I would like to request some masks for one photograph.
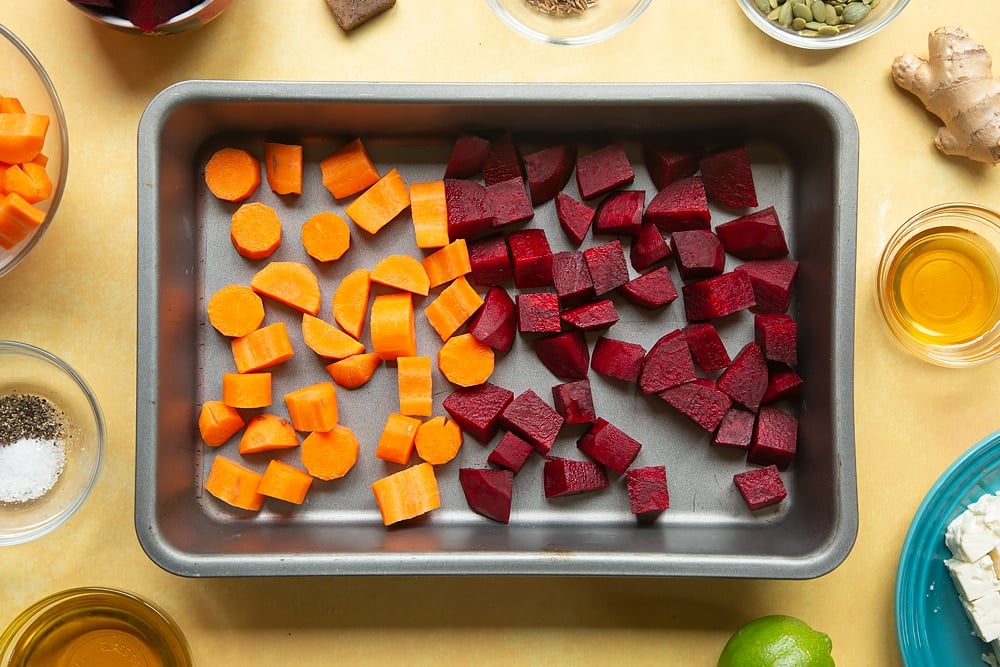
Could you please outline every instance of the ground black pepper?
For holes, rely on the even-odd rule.
[[[55,440],[63,438],[64,416],[50,401],[43,397],[26,393],[10,393],[0,397],[0,446],[5,446],[24,439]]]

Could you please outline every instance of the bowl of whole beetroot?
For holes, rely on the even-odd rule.
[[[71,4],[93,20],[124,32],[147,35],[165,35],[185,32],[202,26],[217,17],[230,5],[232,0],[68,0]]]

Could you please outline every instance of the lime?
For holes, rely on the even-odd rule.
[[[834,667],[834,662],[831,654],[832,642],[827,634],[815,630],[799,619],[784,615],[768,615],[749,622],[734,633],[725,646],[718,661],[718,667]]]

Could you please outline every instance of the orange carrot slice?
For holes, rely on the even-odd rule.
[[[393,169],[384,176],[345,208],[345,213],[360,227],[371,234],[376,233],[410,205],[409,190],[397,169]]]
[[[354,433],[346,426],[338,425],[328,432],[312,432],[302,441],[300,449],[301,462],[313,477],[323,480],[342,479],[353,467],[359,458],[360,444]]]
[[[318,382],[284,394],[284,400],[293,425],[297,431],[328,431],[338,424],[338,408],[335,385],[331,382]]]
[[[0,113],[26,113],[25,109],[19,99],[15,97],[0,97]]]
[[[240,414],[236,409],[226,405],[221,401],[207,401],[202,405],[198,422],[200,434],[207,445],[214,446],[221,446],[244,427],[245,423]]]
[[[44,222],[45,212],[33,205],[15,192],[10,192],[0,202],[0,248],[11,249],[27,237],[30,233]]]
[[[242,149],[227,147],[215,152],[205,165],[205,182],[210,192],[220,200],[238,202],[247,199],[254,193],[261,182],[260,164],[252,154]]]
[[[366,269],[356,269],[342,279],[335,291],[332,300],[332,310],[335,321],[349,334],[356,339],[360,339],[368,308],[368,302],[370,294],[370,272]]]
[[[360,139],[355,139],[331,154],[320,163],[322,178],[323,183],[337,200],[354,195],[371,186],[379,180],[379,174],[366,149]]]
[[[264,413],[250,419],[239,442],[239,454],[246,455],[267,451],[297,447],[299,444],[298,437],[292,424],[286,420],[276,415]]]
[[[370,330],[373,350],[382,360],[394,360],[400,356],[416,356],[416,340],[415,317],[411,294],[406,292],[377,295],[372,304]]]
[[[282,223],[274,208],[259,202],[251,202],[240,206],[231,217],[230,235],[233,246],[240,255],[249,259],[264,259],[273,254],[280,245],[282,237]]]
[[[229,284],[218,290],[210,297],[207,307],[207,313],[209,321],[214,328],[224,336],[235,337],[245,336],[258,328],[264,320],[265,314],[263,302],[259,295],[250,288],[242,285]]]
[[[313,480],[311,475],[277,459],[271,459],[259,483],[257,490],[260,494],[295,504],[301,504],[304,500]]]
[[[423,259],[422,264],[425,270],[432,288],[443,284],[471,272],[471,265],[466,239],[458,239]]]
[[[28,162],[21,165],[11,165],[3,172],[2,187],[3,191],[7,193],[15,192],[20,195],[29,203],[35,204],[50,198],[53,186],[44,167],[34,162]]]
[[[431,361],[429,357],[415,356],[399,356],[397,360],[397,377],[400,411],[402,415],[417,416],[430,416],[432,412],[432,372]]]
[[[411,215],[413,223],[416,244],[418,248],[439,248],[447,245],[449,241],[447,222],[447,214],[444,181],[434,181],[433,182],[415,183],[410,184]]]
[[[0,113],[0,161],[10,164],[16,164],[28,162],[35,158],[43,147],[50,120],[48,116],[43,114],[30,114],[22,112]]]
[[[271,261],[252,277],[250,285],[253,290],[262,295],[301,311],[316,316],[321,306],[321,294],[317,277],[305,264],[291,261]]]
[[[430,323],[444,342],[451,337],[478,309],[483,304],[483,299],[469,284],[464,276],[460,276],[439,294],[437,298],[425,307],[424,313]]]
[[[440,496],[432,464],[424,462],[375,481],[370,485],[381,514],[384,525],[389,525],[419,516],[440,507]]]
[[[305,344],[318,355],[328,359],[341,359],[363,353],[365,348],[363,344],[331,324],[318,318],[303,312],[301,328]]]
[[[438,416],[422,423],[418,429],[415,438],[415,448],[418,456],[428,463],[435,465],[442,465],[454,459],[461,448],[463,441],[461,430],[457,423],[442,416]]]
[[[209,473],[204,483],[204,487],[211,495],[228,504],[241,509],[256,511],[262,507],[265,497],[257,491],[262,475],[231,460],[220,455],[215,455]]]
[[[378,262],[373,268],[370,274],[371,282],[425,296],[429,293],[430,283],[428,276],[421,262],[408,255],[389,255]]]
[[[350,249],[350,230],[343,218],[331,212],[322,212],[311,216],[301,227],[301,238],[305,251],[314,259],[321,262],[328,262],[340,259]]]
[[[257,408],[266,407],[272,404],[271,379],[271,373],[224,373],[222,377],[222,403],[234,408]]]
[[[280,195],[293,194],[302,194],[302,157],[303,151],[301,145],[293,145],[271,142],[264,142],[264,159],[265,173],[269,186],[273,192]]]
[[[270,325],[257,329],[246,335],[231,340],[231,348],[238,373],[247,373],[262,370],[282,363],[294,356],[294,352],[285,323],[280,321]]]
[[[413,452],[415,435],[422,420],[416,418],[395,413],[391,413],[387,418],[375,452],[377,458],[399,464],[407,464]]]
[[[364,353],[345,358],[327,365],[326,370],[337,385],[346,389],[355,389],[361,387],[371,379],[382,360],[376,353]]]
[[[478,340],[468,333],[450,337],[441,347],[438,352],[438,365],[442,375],[451,382],[462,387],[468,387],[482,384],[488,380],[495,368],[495,357],[493,349]]]

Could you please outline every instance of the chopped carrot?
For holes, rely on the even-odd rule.
[[[430,282],[430,287],[436,287],[471,272],[471,264],[468,252],[466,239],[457,239],[439,250],[424,258],[422,263]]]
[[[366,149],[359,137],[341,147],[320,162],[323,183],[336,199],[341,199],[356,194],[369,187],[378,181],[379,174]]]
[[[360,339],[368,307],[368,302],[370,294],[370,272],[366,269],[359,268],[354,270],[342,279],[335,291],[332,300],[332,310],[335,321],[349,334],[356,339]]]
[[[465,333],[448,338],[438,351],[438,367],[441,372],[450,382],[463,387],[468,387],[482,384],[488,380],[494,370],[495,356],[492,348],[479,341],[469,333]]]
[[[282,237],[282,223],[274,208],[259,202],[252,202],[241,205],[231,217],[230,235],[232,244],[240,255],[249,259],[264,259],[272,255],[280,245]]]
[[[299,431],[328,431],[337,425],[339,417],[335,385],[331,382],[318,382],[284,394],[284,400],[294,428]]]
[[[27,201],[20,195],[15,192],[10,192],[0,202],[0,248],[10,249],[19,243],[44,222],[46,213]]]
[[[281,449],[293,448],[299,445],[298,436],[292,424],[283,418],[272,414],[264,413],[255,416],[248,422],[239,443],[239,453],[245,455]]]
[[[207,307],[207,313],[209,321],[216,330],[224,336],[235,337],[245,336],[258,328],[264,320],[265,314],[263,302],[260,296],[250,288],[243,285],[229,284],[219,289],[210,297]]]
[[[31,163],[36,164],[43,167],[47,166],[49,158],[45,154],[40,152],[36,157],[31,160]]]
[[[0,97],[0,113],[26,113],[25,109],[19,99],[15,97]]]
[[[49,116],[42,114],[31,114],[22,112],[0,113],[0,161],[10,164],[18,164],[28,162],[35,158],[42,149],[50,121]]]
[[[462,433],[458,424],[452,420],[448,420],[443,416],[438,416],[422,423],[418,429],[415,438],[415,448],[419,457],[433,465],[442,465],[451,461],[456,457],[463,443]]]
[[[302,312],[317,315],[321,305],[321,296],[318,279],[308,266],[299,262],[289,261],[271,261],[252,277],[250,286],[257,293],[282,303]]]
[[[277,459],[272,459],[268,464],[259,483],[257,490],[260,494],[295,504],[302,504],[313,480],[311,475]]]
[[[280,195],[295,194],[301,194],[302,190],[303,150],[301,145],[293,145],[271,142],[264,142],[264,159],[265,173],[269,186],[273,192]]]
[[[432,412],[432,371],[430,358],[421,356],[399,356],[397,360],[397,377],[400,411],[402,415],[417,416],[430,416]]]
[[[301,227],[301,237],[304,249],[313,259],[322,262],[334,261],[339,259],[350,249],[350,230],[343,218],[333,212],[322,212],[311,216]]]
[[[415,183],[410,184],[411,215],[413,223],[416,244],[418,248],[439,248],[448,244],[449,240],[447,221],[447,213],[444,182],[439,180],[431,182]]]
[[[376,263],[370,274],[371,282],[425,296],[429,293],[430,281],[423,265],[416,259],[408,255],[389,255]]]
[[[204,483],[205,490],[218,499],[230,505],[246,510],[257,511],[263,506],[264,496],[257,491],[262,475],[231,460],[220,455],[215,455],[209,473]]]
[[[451,337],[479,308],[484,300],[469,284],[464,276],[460,276],[441,292],[436,299],[426,306],[424,312],[429,322],[444,342]]]
[[[231,342],[231,348],[238,373],[247,373],[262,370],[282,363],[294,356],[294,351],[284,322],[279,321],[267,326],[259,328],[244,336],[234,338]]]
[[[395,167],[345,208],[345,213],[360,227],[371,234],[376,233],[410,205],[408,187]]]
[[[329,359],[342,359],[365,352],[364,345],[349,335],[328,322],[303,312],[301,328],[305,344],[317,354],[322,357]]]
[[[234,408],[226,405],[221,401],[207,401],[202,405],[198,422],[200,433],[205,443],[211,446],[221,446],[244,427],[245,423],[239,412]]]
[[[380,459],[404,465],[408,462],[413,452],[415,435],[422,420],[413,417],[390,412],[385,424],[375,451],[375,456]]]
[[[205,182],[210,192],[217,198],[225,201],[238,202],[249,198],[256,190],[261,182],[261,173],[259,161],[246,150],[230,147],[217,150],[207,162],[205,168]]]
[[[400,356],[414,356],[416,352],[416,340],[415,317],[411,294],[406,292],[377,295],[373,301],[371,312],[371,335],[373,350],[384,360],[393,360]]]
[[[266,407],[272,404],[271,379],[271,373],[264,372],[262,373],[224,373],[222,377],[222,403],[234,408],[257,408]]]
[[[323,480],[330,480],[344,477],[357,462],[360,450],[360,444],[354,433],[345,426],[338,425],[326,432],[314,432],[305,437],[301,444],[300,451],[301,460],[306,469],[313,477]]]
[[[389,525],[419,516],[440,507],[440,496],[432,464],[424,462],[384,477],[372,483],[371,488],[382,517],[384,525]]]
[[[375,353],[365,353],[348,357],[334,362],[326,366],[326,370],[338,385],[346,389],[356,389],[367,383],[373,376],[375,371],[382,362],[381,358]]]
[[[46,200],[51,196],[53,186],[45,167],[31,161],[18,165],[11,165],[3,172],[2,189],[5,193],[15,192],[22,196],[28,202],[34,204]]]

